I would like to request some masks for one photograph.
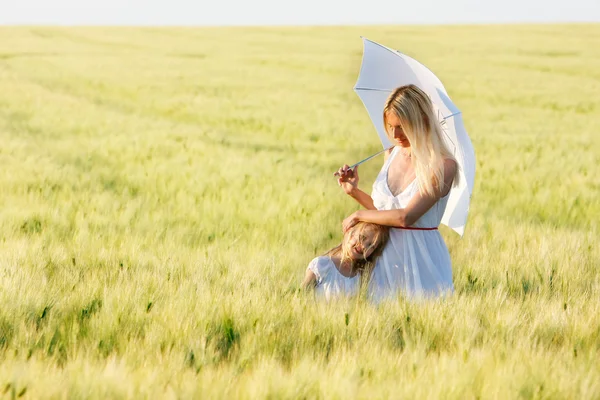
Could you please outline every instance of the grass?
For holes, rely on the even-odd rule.
[[[0,27],[0,331],[0,393],[13,398],[499,398],[598,398],[600,394],[600,283],[599,266],[600,114],[600,25],[276,28],[90,28]],[[379,149],[376,135],[358,97],[352,91],[362,56],[360,34],[418,58],[436,72],[461,110],[477,154],[478,170],[468,226],[463,240],[447,229],[441,230],[451,252],[456,293],[450,299],[417,303],[401,299],[375,306],[354,300],[325,305],[296,290],[310,259],[341,241],[341,220],[358,207],[340,191],[331,175],[340,164],[359,160]],[[381,165],[376,159],[361,167],[361,186],[368,190]]]

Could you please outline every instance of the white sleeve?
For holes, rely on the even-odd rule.
[[[323,257],[315,257],[309,264],[307,268],[314,273],[317,279],[317,284],[320,284],[325,276],[326,276],[329,269],[329,262]]]

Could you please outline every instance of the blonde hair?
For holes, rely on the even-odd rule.
[[[419,189],[423,194],[434,195],[436,188],[443,192],[444,188],[444,160],[449,160],[457,161],[448,148],[443,138],[443,133],[438,118],[435,113],[432,103],[428,95],[415,85],[410,84],[396,88],[387,99],[383,112],[384,125],[387,125],[387,114],[392,112],[400,119],[402,129],[410,144],[410,154],[415,170]],[[454,185],[458,184],[458,168],[453,179]]]
[[[324,256],[335,257],[340,257],[342,263],[346,262],[350,262],[352,271],[358,271],[361,276],[361,285],[366,284],[369,280],[377,259],[381,254],[389,238],[389,227],[365,222],[359,222],[343,234],[345,239],[355,233],[358,234],[358,243],[362,246],[363,234],[369,232],[374,232],[370,248],[365,248],[365,252],[370,249],[374,250],[366,259],[358,260],[352,260],[349,249],[343,247],[343,242],[339,245],[326,252]]]

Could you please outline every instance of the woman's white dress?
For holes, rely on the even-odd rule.
[[[410,297],[417,296],[435,296],[453,291],[451,262],[448,250],[442,237],[438,230],[408,230],[394,228],[390,230],[390,238],[372,273],[369,289],[370,297],[376,301],[401,293]],[[418,193],[418,185],[416,179],[402,192],[396,196],[391,193],[387,180],[389,166],[400,149],[396,145],[373,184],[372,197],[375,207],[379,210],[387,210],[405,208],[413,196]],[[439,227],[449,196],[447,195],[433,205],[412,227],[427,228]]]

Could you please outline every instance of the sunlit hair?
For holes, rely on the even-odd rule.
[[[346,232],[342,243],[325,253],[326,256],[335,257],[339,257],[342,263],[349,262],[351,266],[351,270],[360,273],[362,283],[368,282],[376,261],[381,254],[389,238],[389,227],[365,222],[359,222]],[[372,249],[372,253],[367,258],[360,260],[352,260],[351,253],[349,246],[344,246],[356,232],[358,238],[358,242],[364,250],[362,252],[367,252],[367,250]],[[368,249],[363,246],[363,242],[367,237],[371,237],[371,245]]]
[[[450,159],[456,161],[443,139],[443,133],[431,101],[427,94],[413,84],[399,87],[392,92],[386,101],[383,113],[384,125],[389,136],[394,135],[387,130],[387,113],[393,113],[401,120],[401,127],[410,144],[410,154],[415,170],[419,189],[423,194],[434,195],[435,189],[444,190],[444,159]],[[453,180],[455,186],[458,182],[458,169]]]

